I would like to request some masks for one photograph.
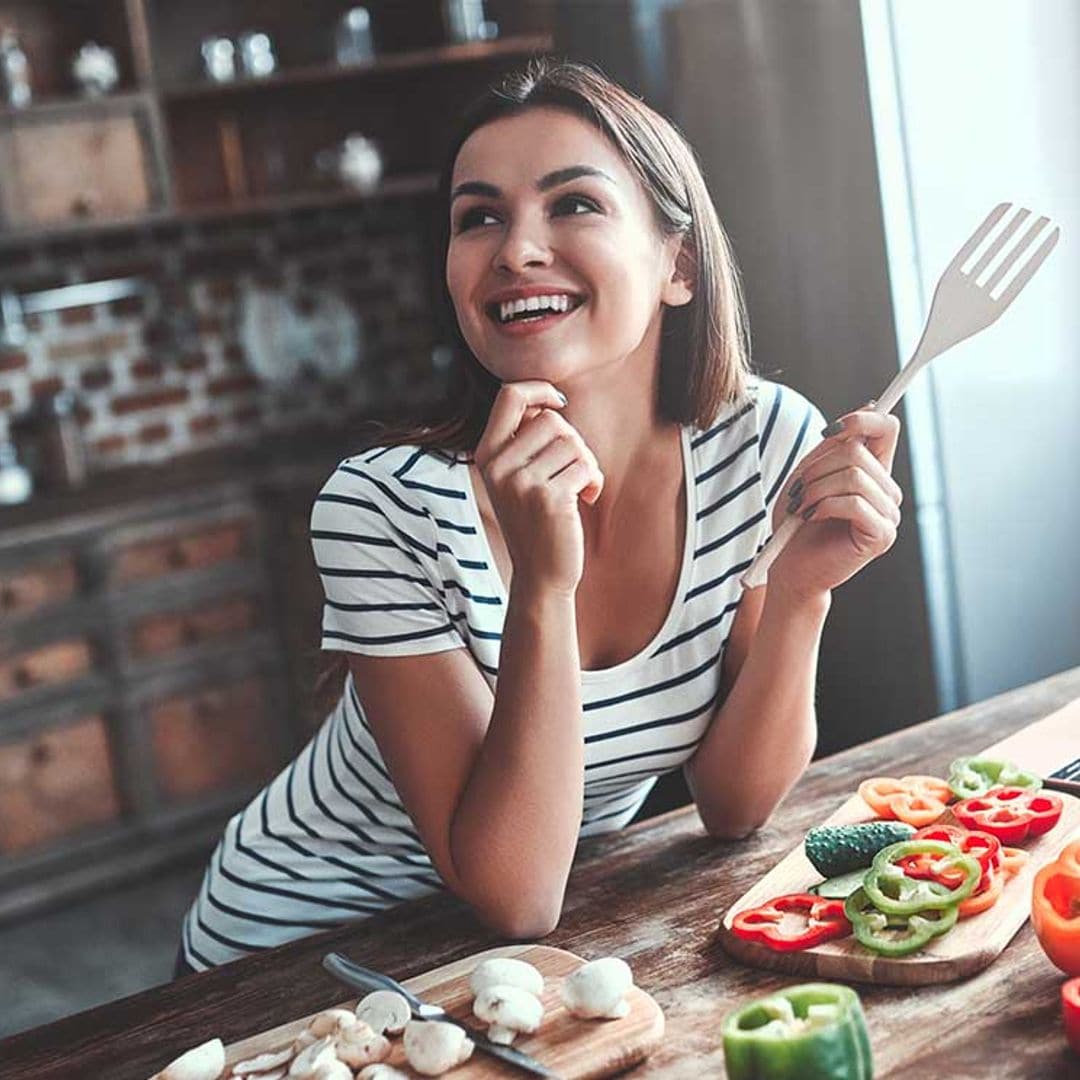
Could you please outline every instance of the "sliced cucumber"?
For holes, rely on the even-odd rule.
[[[820,896],[824,898],[845,899],[862,885],[868,867],[854,870],[828,879],[810,888],[809,892]]]
[[[887,845],[909,839],[916,830],[906,823],[895,821],[873,821],[859,824],[818,826],[810,829],[805,838],[804,849],[809,860],[823,877],[830,878],[861,868],[868,868],[875,854]]]

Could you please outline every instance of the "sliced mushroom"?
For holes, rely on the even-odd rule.
[[[624,999],[626,994],[633,986],[633,977],[630,967],[620,958],[608,957],[584,964],[564,980],[561,993],[563,1002],[572,1014],[580,1018],[595,1019],[617,1019],[626,1015],[630,1008]]]
[[[213,1039],[189,1050],[177,1058],[151,1080],[218,1080],[225,1068],[225,1051],[221,1039]]]
[[[411,1017],[411,1010],[405,998],[395,991],[379,990],[366,995],[356,1006],[356,1017],[366,1023],[378,1034],[396,1034],[401,1032]]]
[[[426,1076],[438,1076],[468,1059],[473,1050],[473,1043],[457,1025],[441,1021],[422,1021],[410,1020],[404,1030],[404,1048],[408,1062],[416,1071]]]
[[[373,1063],[382,1061],[389,1056],[391,1049],[390,1041],[384,1036],[375,1032],[365,1023],[361,1021],[338,1038],[336,1048],[338,1058],[354,1069]]]
[[[294,1050],[286,1048],[280,1051],[260,1054],[253,1058],[236,1063],[232,1068],[232,1076],[237,1080],[250,1074],[261,1074],[273,1071],[284,1065],[288,1065],[294,1055]],[[258,1080],[266,1080],[261,1075]]]
[[[485,989],[491,986],[514,986],[527,991],[537,997],[542,994],[544,985],[543,975],[533,965],[518,959],[507,957],[495,957],[482,961],[473,971],[470,977],[470,987],[474,995],[478,995]]]
[[[313,1080],[313,1075],[320,1066],[337,1060],[334,1036],[326,1036],[310,1044],[297,1055],[290,1066],[288,1076],[297,1080]]]
[[[311,1032],[309,1028],[304,1028],[292,1043],[292,1054],[298,1054],[318,1040]]]
[[[243,1080],[286,1080],[288,1069],[286,1065],[269,1071],[245,1074]],[[233,1073],[233,1077],[239,1080],[239,1074]]]
[[[408,1075],[393,1067],[385,1064],[374,1064],[363,1068],[357,1075],[357,1080],[409,1080]]]
[[[335,1060],[320,1065],[311,1075],[311,1080],[353,1080],[353,1073],[349,1066],[340,1060]]]
[[[314,1017],[307,1027],[308,1031],[317,1038],[329,1035],[338,1035],[350,1028],[356,1023],[356,1015],[348,1009],[332,1008],[321,1013]]]
[[[485,988],[474,1001],[473,1012],[480,1019],[492,1025],[488,1031],[488,1036],[492,1041],[509,1045],[518,1034],[535,1032],[542,1021],[544,1008],[542,1002],[529,991],[510,985],[498,985]]]

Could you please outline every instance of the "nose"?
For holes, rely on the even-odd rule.
[[[552,254],[542,226],[524,221],[517,221],[508,228],[494,255],[493,265],[496,270],[512,274],[517,274],[531,267],[548,266],[552,261]]]

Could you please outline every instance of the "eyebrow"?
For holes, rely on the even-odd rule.
[[[586,165],[574,165],[553,171],[540,178],[535,186],[538,191],[544,192],[583,176],[594,177],[604,180],[615,186],[617,181],[601,169]],[[458,197],[464,195],[474,195],[497,199],[503,194],[496,185],[481,181],[466,181],[456,187],[451,196],[451,203]]]

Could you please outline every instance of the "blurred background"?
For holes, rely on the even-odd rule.
[[[302,745],[320,719],[313,704],[321,598],[307,536],[311,499],[339,459],[356,449],[370,420],[433,416],[453,388],[439,308],[435,181],[444,146],[466,101],[537,51],[591,61],[673,118],[693,143],[744,275],[756,371],[800,389],[832,417],[877,396],[915,346],[938,274],[995,203],[1012,200],[1060,223],[1064,239],[1032,285],[994,328],[936,361],[905,399],[897,476],[908,497],[896,548],[836,594],[821,653],[819,757],[1080,663],[1078,304],[1080,289],[1080,7],[1067,0],[368,0],[362,7],[343,0],[0,0],[0,1036],[168,979],[182,915],[224,821]],[[682,781],[667,779],[648,801],[646,816],[688,801]]]

